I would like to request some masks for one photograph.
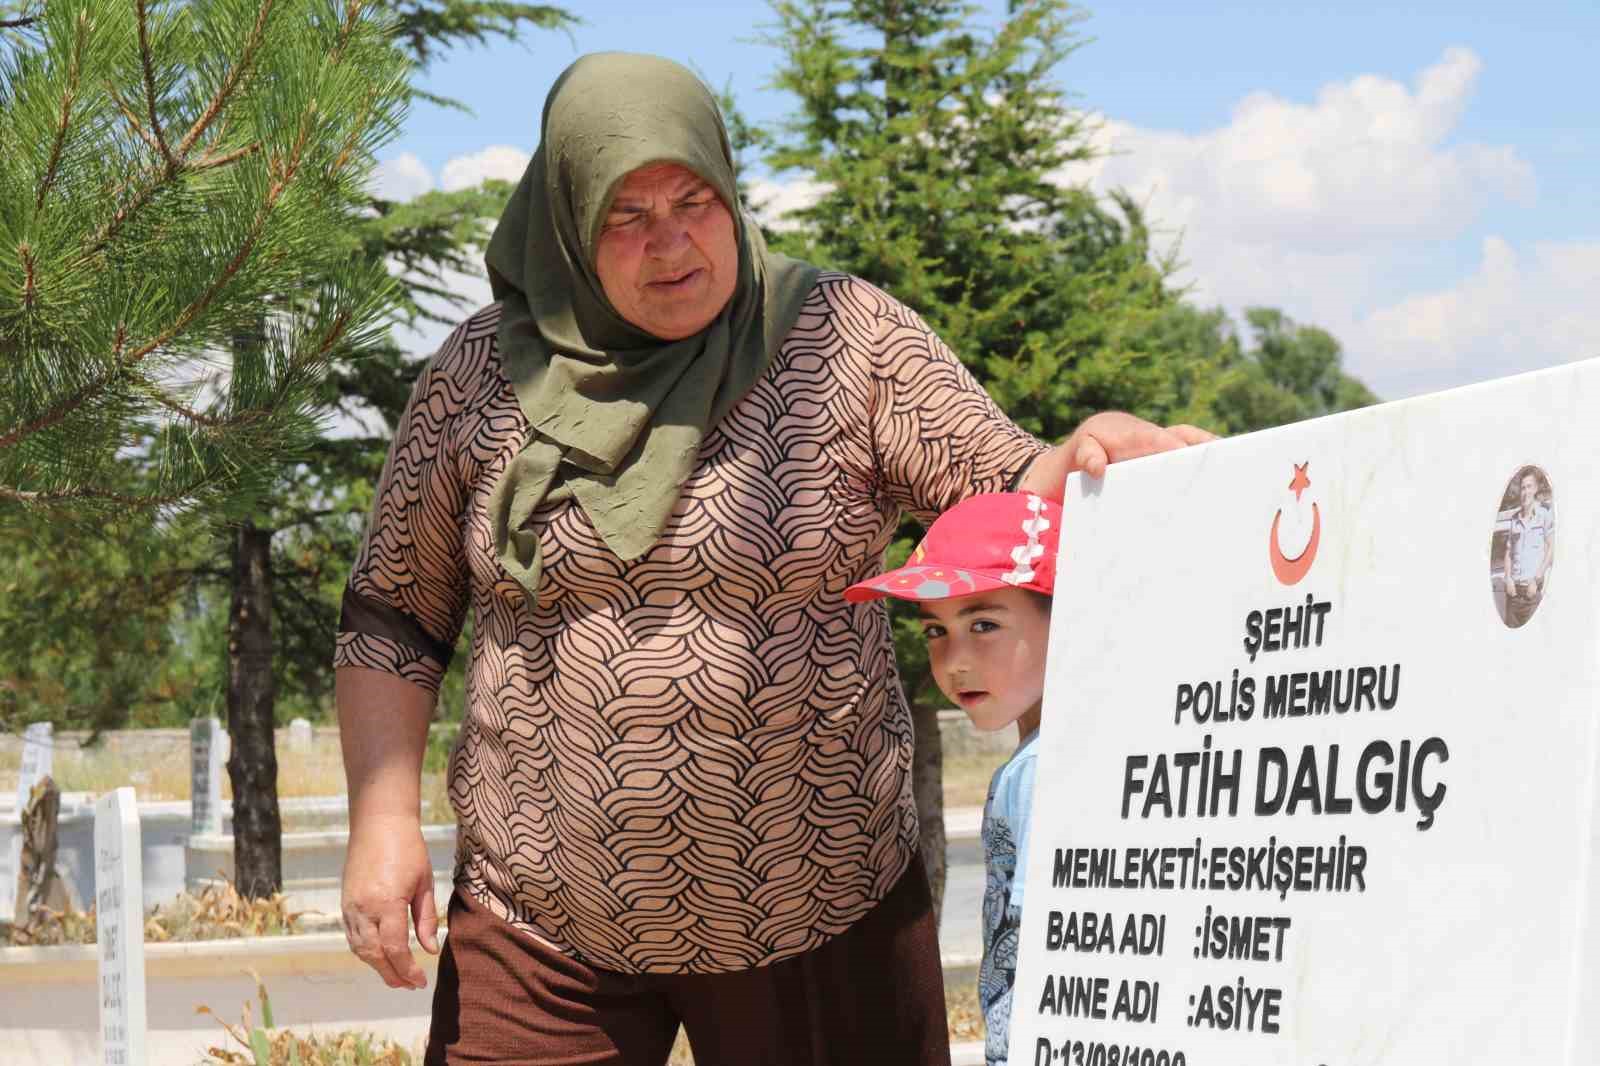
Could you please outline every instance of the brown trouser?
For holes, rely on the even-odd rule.
[[[916,859],[889,895],[851,929],[805,955],[757,969],[714,975],[632,975],[596,969],[526,936],[458,892],[449,907],[449,931],[439,964],[426,1066],[494,1063],[521,1066],[663,1066],[681,1023],[686,1030],[697,1066],[949,1066],[949,1053],[942,972],[930,892],[921,863]]]

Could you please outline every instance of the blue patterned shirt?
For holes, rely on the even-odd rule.
[[[987,880],[982,914],[983,952],[978,985],[979,1006],[985,1018],[987,1032],[986,1059],[988,1066],[1007,1066],[1013,984],[1016,970],[1038,733],[1034,732],[1024,739],[1016,751],[993,775],[986,801],[982,829]]]

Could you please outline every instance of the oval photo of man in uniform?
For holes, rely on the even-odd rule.
[[[1511,628],[1521,627],[1533,616],[1547,590],[1555,553],[1555,520],[1552,488],[1545,472],[1537,466],[1529,465],[1518,469],[1506,485],[1499,504],[1491,542],[1490,567],[1492,591],[1497,609],[1505,625]]]

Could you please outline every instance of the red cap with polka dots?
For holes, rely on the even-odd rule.
[[[942,599],[1005,588],[1022,588],[1049,595],[1053,593],[1062,515],[1061,506],[1029,492],[975,495],[945,512],[934,522],[905,565],[848,587],[843,594],[848,601],[861,602],[888,596],[909,600]]]

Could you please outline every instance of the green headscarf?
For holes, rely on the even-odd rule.
[[[601,52],[577,59],[557,80],[545,102],[539,146],[492,235],[486,258],[493,295],[502,305],[498,339],[502,365],[533,431],[525,448],[512,460],[490,499],[499,561],[533,597],[542,567],[538,533],[523,526],[540,502],[575,496],[610,550],[626,561],[642,556],[657,540],[694,465],[702,438],[759,380],[794,323],[818,273],[814,267],[768,252],[758,230],[739,207],[729,138],[714,97],[690,71],[661,57]],[[674,342],[652,336],[622,318],[607,298],[594,266],[598,237],[617,188],[628,173],[655,162],[681,164],[709,183],[734,215],[739,251],[736,291],[718,317],[699,334]]]

